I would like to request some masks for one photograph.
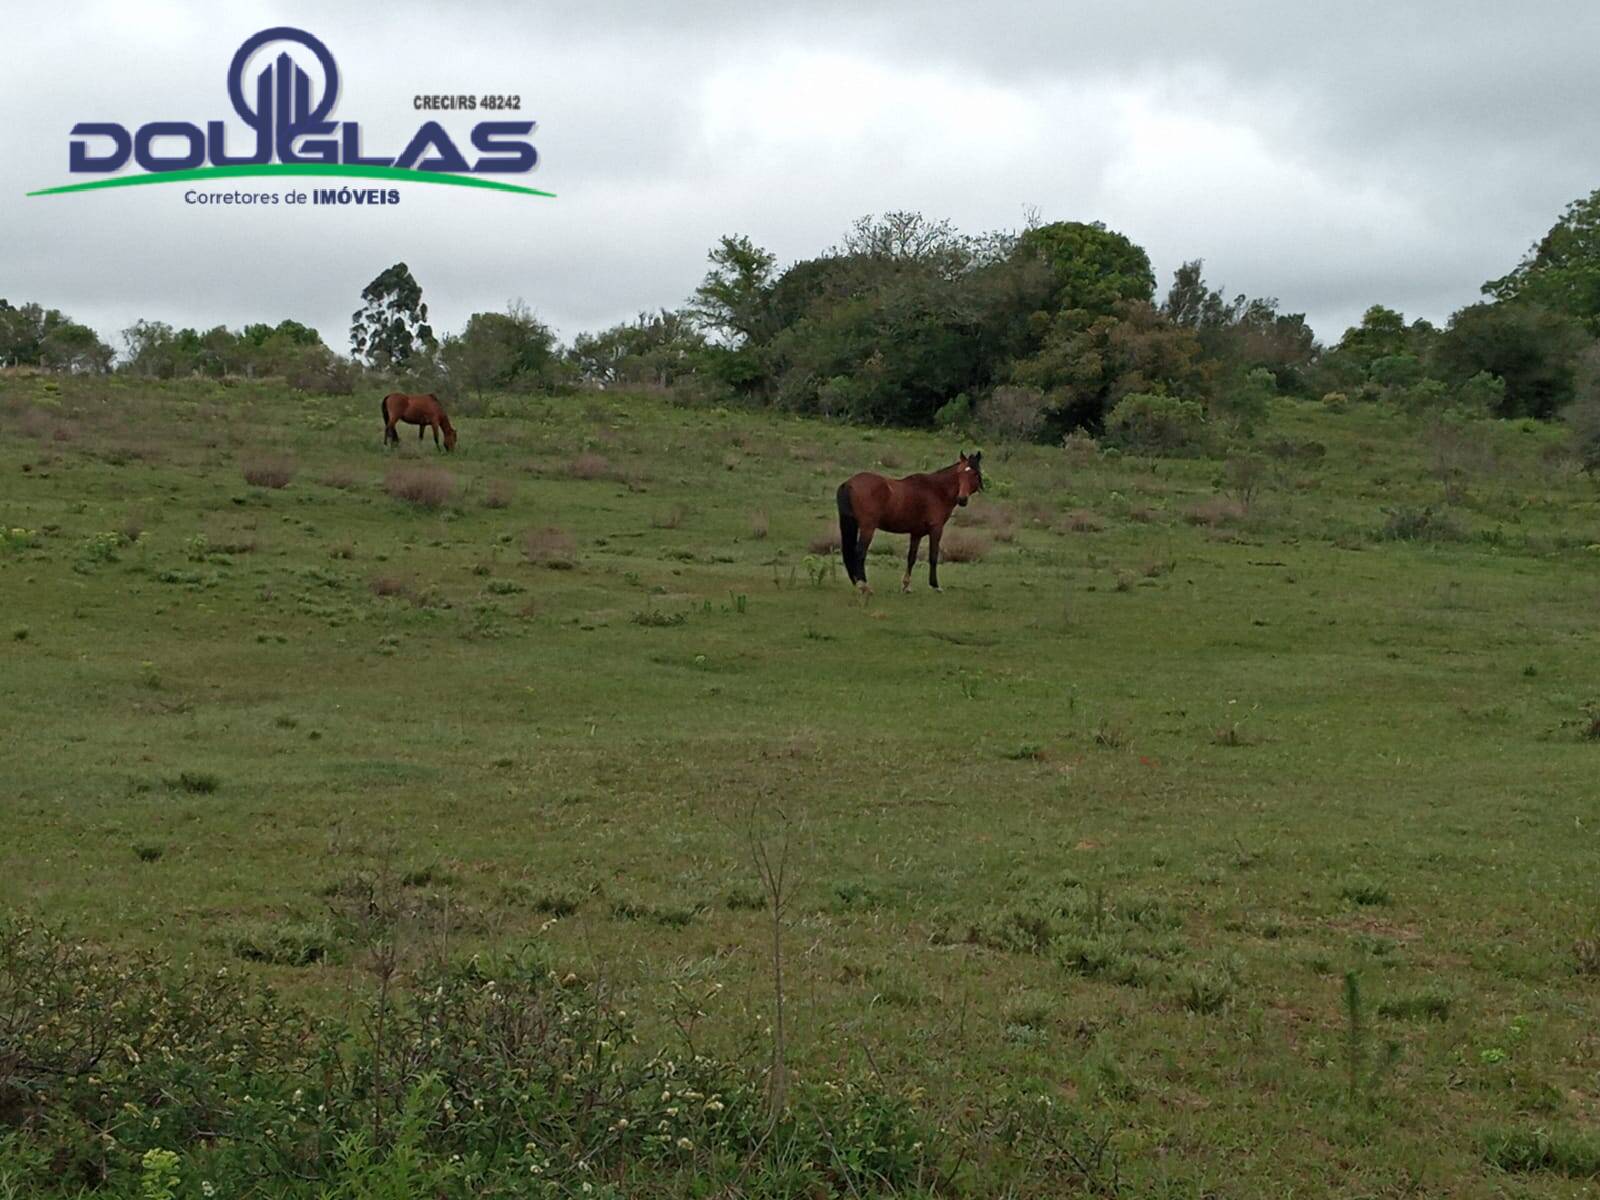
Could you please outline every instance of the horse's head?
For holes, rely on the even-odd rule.
[[[981,471],[981,451],[976,451],[970,456],[963,453],[959,455],[957,466],[957,482],[958,486],[957,501],[958,505],[965,506],[970,495],[983,489],[983,481]]]
[[[457,440],[457,434],[436,394],[429,393],[429,397],[438,411],[439,423],[444,435],[444,445],[446,450],[453,451]]]

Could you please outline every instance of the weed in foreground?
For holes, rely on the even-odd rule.
[[[281,489],[287,487],[294,477],[295,469],[292,461],[283,456],[269,456],[247,462],[242,466],[242,474],[245,481],[252,486],[273,489]]]
[[[0,922],[0,1012],[49,1011],[51,1020],[22,1022],[7,1036],[5,1182],[18,1195],[59,1198],[105,1187],[107,1194],[157,1196],[199,1194],[240,1195],[268,1186],[277,1194],[353,1197],[487,1194],[580,1194],[583,1185],[610,1179],[623,1195],[662,1179],[694,1177],[717,1194],[908,1194],[948,1175],[949,1142],[904,1099],[851,1077],[795,1081],[783,1106],[768,1107],[760,1064],[749,1056],[685,1056],[638,1045],[630,1021],[576,974],[557,972],[537,947],[462,964],[438,963],[391,978],[386,994],[357,1001],[358,1019],[349,1023],[317,1017],[234,972],[182,968],[154,956],[116,957],[51,930]]]
[[[1351,1106],[1374,1107],[1381,1084],[1399,1060],[1401,1050],[1399,1042],[1386,1040],[1380,1050],[1374,1055],[1359,974],[1354,971],[1347,971],[1344,978],[1343,1000],[1346,1025],[1345,1047],[1346,1057],[1346,1100]]]

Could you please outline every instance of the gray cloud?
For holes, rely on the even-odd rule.
[[[1600,10],[1576,3],[1492,4],[1038,4],[816,3],[773,10],[750,3],[423,4],[169,3],[23,7],[15,17],[0,144],[0,296],[41,300],[89,321],[110,338],[139,315],[202,327],[295,315],[341,347],[362,285],[393,260],[412,264],[442,328],[458,327],[469,313],[523,297],[567,337],[653,306],[679,304],[703,273],[705,249],[723,232],[746,232],[788,261],[820,252],[863,212],[913,207],[975,231],[1017,225],[1030,204],[1046,219],[1101,219],[1145,245],[1163,276],[1185,257],[1205,256],[1210,280],[1306,311],[1326,339],[1379,301],[1440,322],[1513,264],[1567,202],[1598,184],[1589,105]],[[416,126],[415,92],[517,92],[538,122],[539,185],[559,194],[555,201],[410,187],[393,210],[202,210],[184,206],[178,187],[25,199],[26,189],[65,181],[67,128],[76,120],[228,119],[225,67],[243,37],[274,23],[308,27],[331,47],[342,71],[341,119],[362,121],[368,149],[397,148]]]

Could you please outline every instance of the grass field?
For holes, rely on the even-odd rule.
[[[456,954],[533,939],[641,1017],[643,1039],[729,1048],[766,1035],[773,1001],[770,926],[750,843],[788,844],[793,883],[783,942],[790,1059],[796,1073],[866,1072],[972,1147],[957,1190],[978,1195],[1051,1195],[1070,1185],[1160,1196],[1579,1196],[1600,1173],[1600,924],[1597,920],[1600,498],[1547,425],[1483,422],[1457,433],[1372,408],[1277,401],[1253,466],[985,444],[986,491],[954,523],[969,558],[899,594],[905,539],[879,536],[870,564],[876,595],[858,599],[825,546],[837,483],[858,468],[901,474],[943,466],[972,443],[612,394],[490,400],[446,457],[409,437],[385,452],[376,395],[307,399],[269,386],[0,377],[0,688],[5,698],[0,901],[95,941],[239,966],[316,1005],[336,1006],[368,979],[336,911],[353,878],[380,879],[407,912],[411,940]],[[1044,1099],[1108,1133],[1119,1181],[1047,1153],[1006,1155],[976,1133],[995,1112]],[[1352,1042],[1345,973],[1354,971],[1363,1029]]]

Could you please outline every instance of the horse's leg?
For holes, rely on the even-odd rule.
[[[419,423],[419,441],[424,439],[428,427],[426,422]]]
[[[929,584],[931,589],[936,592],[941,591],[937,576],[937,570],[940,544],[942,536],[942,526],[933,528],[929,535]]]
[[[875,526],[865,523],[860,526],[856,551],[859,576],[857,583],[858,587],[864,592],[870,592],[866,573],[867,557],[871,542],[875,532]]]
[[[436,446],[436,450],[441,447],[439,425],[437,417],[430,422]]]
[[[399,440],[394,421],[390,419],[386,424],[384,436],[385,445],[398,444]]]
[[[911,589],[912,572],[917,558],[920,544],[923,535],[914,533],[910,535],[908,557],[902,587],[903,593],[909,593]]]

